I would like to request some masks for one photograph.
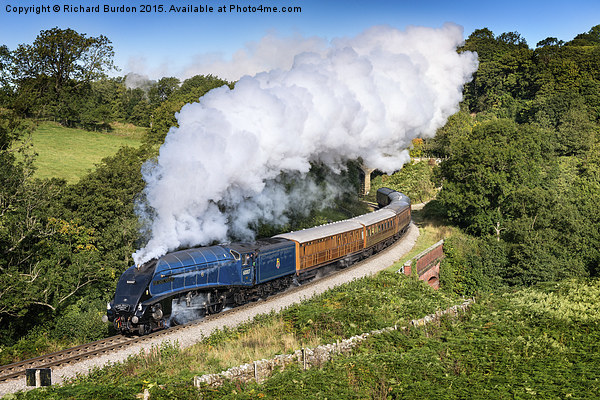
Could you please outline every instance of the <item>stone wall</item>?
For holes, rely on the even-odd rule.
[[[460,304],[410,322],[408,326],[395,326],[369,332],[336,343],[319,346],[315,348],[307,348],[296,351],[292,354],[278,355],[271,359],[265,359],[231,368],[226,371],[216,374],[210,374],[194,377],[194,385],[200,387],[204,385],[213,386],[219,386],[228,380],[235,380],[243,382],[255,381],[260,383],[270,376],[274,370],[282,370],[291,365],[298,365],[305,370],[314,367],[320,367],[325,363],[329,361],[337,354],[346,354],[351,352],[354,347],[371,336],[400,329],[404,330],[412,326],[416,327],[438,322],[445,314],[455,318],[459,313],[466,312],[474,301],[474,299],[469,299]]]

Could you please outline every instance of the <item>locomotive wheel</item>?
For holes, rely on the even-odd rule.
[[[150,329],[149,325],[145,324],[140,324],[138,327],[138,332],[140,336],[146,335],[146,334],[150,333]]]
[[[159,304],[157,304],[152,307],[152,317],[157,321],[161,320],[163,318],[164,314],[162,310],[162,306]]]
[[[209,314],[214,314],[218,313],[222,311],[224,307],[225,299],[226,298],[222,297],[220,302],[216,303],[212,305],[208,306],[208,310]]]
[[[236,305],[241,305],[247,302],[246,296],[244,292],[240,291],[234,294],[234,301]]]

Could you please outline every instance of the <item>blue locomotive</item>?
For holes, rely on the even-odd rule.
[[[124,333],[146,334],[154,330],[185,322],[206,315],[220,312],[224,307],[232,307],[263,298],[287,288],[297,279],[307,279],[315,275],[321,267],[335,263],[345,266],[371,255],[395,241],[407,230],[410,223],[410,199],[403,194],[387,188],[378,189],[377,199],[381,208],[377,211],[347,220],[280,235],[250,243],[237,243],[188,249],[170,253],[143,265],[130,267],[119,279],[113,301],[108,304],[105,320],[113,323],[116,329]]]

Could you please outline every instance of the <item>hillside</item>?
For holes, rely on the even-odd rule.
[[[104,158],[115,154],[120,147],[125,146],[138,147],[147,129],[124,124],[113,123],[111,132],[96,132],[73,128],[67,128],[53,122],[40,122],[31,135],[32,149],[37,154],[34,164],[36,168],[35,176],[42,179],[51,178],[59,178],[64,179],[69,183],[75,183]]]

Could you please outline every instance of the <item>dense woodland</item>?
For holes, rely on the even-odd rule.
[[[182,82],[170,76],[132,88],[125,77],[109,78],[114,69],[111,41],[104,36],[92,37],[71,30],[53,29],[41,32],[33,43],[19,45],[16,49],[0,48],[0,363],[48,349],[49,341],[90,340],[108,334],[108,327],[99,321],[119,276],[132,262],[131,255],[143,242],[133,207],[143,188],[140,170],[145,161],[154,157],[169,128],[177,123],[173,113],[215,87],[235,84],[210,76],[196,76]],[[600,25],[566,43],[550,37],[532,47],[515,31],[497,35],[485,28],[473,32],[459,51],[476,51],[481,62],[472,82],[465,88],[461,111],[451,117],[434,139],[425,141],[412,151],[444,160],[429,179],[415,183],[415,166],[409,166],[387,182],[412,195],[429,197],[435,187],[441,187],[436,199],[425,208],[429,216],[461,228],[461,233],[446,240],[447,255],[441,279],[446,288],[465,295],[571,277],[597,276],[600,263]],[[39,180],[33,176],[34,155],[27,139],[38,120],[54,120],[70,128],[107,129],[110,121],[128,122],[149,128],[141,148],[123,148],[74,185],[57,179]],[[348,183],[358,185],[354,168],[350,167]]]
[[[444,160],[436,174],[442,189],[436,201],[430,204],[430,209],[462,228],[468,237],[451,239],[447,248],[450,254],[445,279],[466,293],[495,288],[499,285],[529,285],[542,281],[554,281],[565,277],[597,275],[600,262],[600,25],[566,43],[550,37],[531,49],[517,33],[505,33],[496,37],[487,29],[477,30],[470,35],[462,50],[477,51],[481,65],[466,90],[461,112],[455,115],[428,145],[431,152]]]

